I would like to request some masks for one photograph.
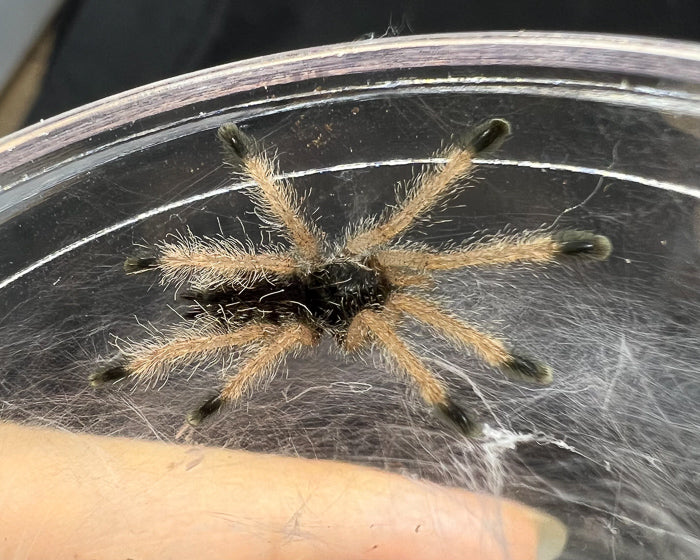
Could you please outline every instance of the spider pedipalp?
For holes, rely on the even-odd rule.
[[[323,335],[333,336],[341,350],[351,355],[375,346],[393,366],[390,370],[409,380],[438,417],[469,437],[480,434],[480,425],[450,397],[447,386],[398,333],[401,323],[407,319],[422,324],[439,337],[514,378],[545,385],[553,379],[551,369],[543,363],[509,347],[505,342],[471,325],[442,308],[426,288],[440,271],[521,263],[544,265],[567,259],[605,260],[612,249],[607,237],[585,231],[533,232],[494,237],[486,241],[442,249],[400,241],[403,235],[421,218],[465,185],[477,153],[498,147],[510,133],[510,125],[503,119],[491,119],[456,140],[441,153],[444,162],[433,166],[408,185],[407,194],[382,219],[353,228],[335,250],[325,243],[325,234],[304,214],[291,185],[279,177],[273,157],[268,156],[260,143],[232,123],[221,126],[218,133],[228,163],[239,177],[251,185],[248,190],[264,223],[286,239],[288,247],[251,247],[233,239],[179,235],[156,246],[154,254],[128,258],[123,266],[128,274],[158,270],[163,283],[179,285],[181,298],[188,302],[187,323],[172,333],[124,346],[120,362],[91,376],[91,384],[98,385],[126,378],[149,380],[165,377],[170,370],[210,362],[221,363],[223,380],[218,392],[189,414],[188,421],[196,426],[225,405],[235,403],[272,375],[287,356],[316,345]],[[241,357],[237,360],[227,359],[234,353]]]

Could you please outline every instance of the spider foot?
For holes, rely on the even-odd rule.
[[[224,401],[220,394],[216,394],[208,399],[198,408],[190,412],[187,416],[187,421],[190,425],[195,427],[200,425],[204,420],[219,410],[224,403]]]
[[[444,424],[455,429],[467,437],[478,437],[482,435],[481,425],[469,417],[466,412],[455,403],[448,396],[444,402],[435,404],[433,408],[435,414]]]
[[[123,264],[124,270],[127,274],[137,274],[149,270],[158,268],[159,264],[157,257],[149,256],[144,257],[128,257]]]
[[[117,365],[93,374],[89,376],[89,382],[94,388],[105,384],[114,382],[128,377],[131,373],[129,369],[122,365]]]
[[[607,259],[612,251],[612,245],[610,241],[607,237],[589,232],[572,230],[563,230],[552,235],[552,239],[558,244],[557,250],[559,254],[563,256],[582,257],[593,260],[602,261]]]
[[[248,135],[242,132],[238,126],[232,123],[227,123],[218,128],[217,135],[224,148],[227,162],[234,166],[243,166],[244,160],[256,152],[256,143],[254,139]]]
[[[510,125],[507,121],[500,119],[493,119],[483,123],[474,129],[470,130],[469,134],[458,140],[458,144],[473,154],[477,154],[484,151],[497,149],[505,140],[510,133]]]
[[[513,379],[545,385],[551,383],[553,378],[551,368],[542,362],[525,356],[515,354],[511,354],[510,358],[501,365],[501,367],[509,377]]]

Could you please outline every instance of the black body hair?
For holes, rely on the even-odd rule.
[[[210,290],[190,291],[182,294],[181,298],[193,303],[185,317],[193,318],[208,314],[226,323],[244,323],[260,319],[275,324],[281,324],[290,320],[303,322],[319,332],[329,332],[342,336],[355,316],[363,309],[383,305],[393,289],[390,283],[380,272],[349,260],[335,260],[307,273],[270,279],[264,278],[249,286],[241,287],[227,285]]]

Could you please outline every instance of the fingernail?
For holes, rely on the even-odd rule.
[[[565,525],[555,517],[537,511],[533,513],[533,520],[536,524],[538,529],[538,537],[537,560],[555,560],[562,552],[566,544],[568,531]]]

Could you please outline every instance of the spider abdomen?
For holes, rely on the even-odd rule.
[[[252,285],[243,287],[228,285],[207,291],[186,292],[182,297],[195,303],[190,317],[205,313],[219,318],[229,323],[246,323],[257,319],[277,324],[294,320],[310,324],[320,331],[329,330],[335,332],[344,331],[356,314],[364,308],[381,305],[385,302],[391,290],[390,284],[379,272],[353,261],[339,260],[329,262],[305,274],[261,280]]]

